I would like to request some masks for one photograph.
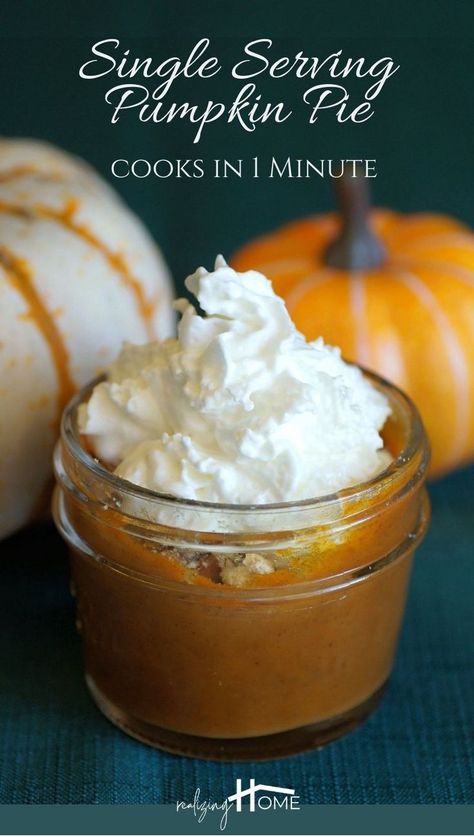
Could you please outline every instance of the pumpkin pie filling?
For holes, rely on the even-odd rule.
[[[426,528],[429,510],[423,484],[428,458],[426,438],[415,408],[403,394],[374,375],[358,373],[377,397],[364,392],[376,424],[384,416],[372,464],[382,452],[381,464],[357,482],[333,487],[321,496],[271,497],[270,502],[249,502],[248,485],[238,490],[247,502],[209,499],[213,462],[208,463],[205,478],[188,468],[201,495],[188,497],[128,479],[112,459],[124,437],[123,427],[113,429],[104,445],[109,457],[98,457],[97,424],[89,421],[97,385],[93,383],[72,402],[66,412],[55,458],[58,486],[55,498],[55,518],[70,547],[79,629],[82,634],[87,682],[94,698],[109,719],[142,741],[173,752],[209,758],[230,759],[269,758],[319,746],[355,728],[376,705],[390,674],[403,612],[413,553]],[[156,430],[145,423],[139,418],[149,438],[136,439],[147,466],[131,455],[136,474],[162,473],[176,481],[175,460],[159,461],[149,453]],[[240,450],[226,476],[230,482],[243,455]],[[311,469],[292,474],[293,481],[311,479]],[[260,486],[256,473],[249,469],[251,487]],[[328,459],[328,480],[338,478]],[[261,466],[264,475],[272,472],[272,461]],[[131,457],[128,437],[126,457]]]

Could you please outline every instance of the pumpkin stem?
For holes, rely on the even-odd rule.
[[[382,264],[386,258],[386,251],[382,243],[371,229],[369,220],[370,198],[366,178],[362,176],[359,169],[355,174],[351,171],[344,171],[343,175],[335,181],[336,194],[342,221],[341,228],[337,236],[328,246],[324,256],[325,265],[348,270],[361,270],[374,268]]]

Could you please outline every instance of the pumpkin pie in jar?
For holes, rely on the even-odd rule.
[[[281,299],[274,294],[269,280],[253,271],[238,275],[219,258],[212,273],[200,269],[186,281],[203,315],[187,301],[176,303],[181,316],[177,338],[144,346],[126,346],[102,380],[91,383],[67,406],[55,458],[57,481],[54,508],[58,528],[69,544],[88,688],[99,707],[114,724],[143,742],[183,755],[226,760],[268,759],[321,746],[352,730],[368,716],[380,700],[392,669],[414,551],[426,529],[429,513],[424,481],[428,459],[427,440],[416,409],[405,395],[389,383],[342,360],[339,351],[319,340],[309,343],[296,330]]]

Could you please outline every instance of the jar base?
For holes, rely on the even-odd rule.
[[[87,674],[86,683],[96,705],[106,718],[125,733],[145,744],[176,755],[211,760],[236,762],[245,761],[261,761],[277,759],[303,752],[321,748],[353,731],[363,723],[379,704],[387,685],[388,680],[366,700],[339,716],[317,723],[274,734],[245,738],[230,738],[224,739],[196,736],[165,729],[139,720],[121,710],[108,699],[97,686],[91,677]]]

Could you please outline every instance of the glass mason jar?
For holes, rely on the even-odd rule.
[[[256,506],[208,504],[162,495],[136,486],[112,474],[89,454],[77,426],[77,407],[89,398],[94,382],[77,395],[65,411],[55,457],[57,484],[54,502],[55,522],[70,548],[78,627],[82,635],[87,685],[98,707],[116,726],[145,743],[182,755],[225,760],[268,759],[318,747],[352,730],[366,718],[379,701],[391,672],[404,606],[413,553],[426,529],[430,511],[424,486],[429,450],[419,415],[410,400],[396,388],[372,374],[365,373],[391,402],[392,414],[384,429],[385,444],[394,457],[387,469],[369,481],[328,496],[303,502]],[[253,575],[245,587],[217,582],[211,567],[247,556],[277,556],[282,567],[266,575]]]

